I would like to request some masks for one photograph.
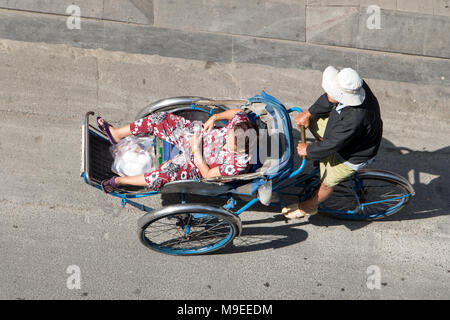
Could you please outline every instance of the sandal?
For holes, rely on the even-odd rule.
[[[113,127],[101,117],[97,117],[96,121],[99,128],[108,138],[111,144],[112,144],[114,145],[118,143],[114,140],[110,131],[110,127]],[[103,126],[99,121],[101,118],[103,121]]]
[[[115,179],[118,177],[116,176],[111,177],[113,178],[103,180],[101,183],[101,187],[103,191],[107,194],[117,189],[117,184],[116,186]]]
[[[305,218],[309,217],[318,213],[317,209],[310,211],[308,211],[301,209],[299,204],[297,203],[296,203],[282,209],[282,213],[286,219],[296,219]]]

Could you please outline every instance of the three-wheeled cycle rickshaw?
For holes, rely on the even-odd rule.
[[[175,255],[185,255],[206,254],[223,248],[232,242],[234,238],[240,235],[242,230],[240,215],[258,202],[268,205],[281,207],[287,204],[282,200],[287,196],[297,196],[299,202],[310,198],[320,184],[319,171],[317,167],[309,173],[303,173],[307,159],[302,158],[297,168],[294,161],[295,148],[290,113],[301,112],[300,107],[287,108],[279,101],[264,92],[247,100],[216,100],[199,97],[174,97],[157,101],[144,108],[135,118],[139,119],[155,112],[166,111],[194,120],[206,121],[212,114],[220,112],[237,105],[244,110],[260,129],[258,148],[258,162],[249,173],[228,177],[218,177],[209,179],[184,180],[167,183],[158,191],[135,187],[121,187],[108,194],[121,199],[122,206],[129,204],[145,212],[138,222],[138,232],[140,241],[146,246],[158,252]],[[319,212],[327,213],[338,218],[356,220],[375,220],[384,218],[397,212],[403,208],[414,194],[413,188],[407,180],[395,173],[382,170],[364,169],[358,171],[350,178],[336,186],[332,196],[320,205]],[[105,135],[90,123],[90,116],[95,114],[91,111],[86,114],[82,130],[83,134],[82,143],[83,159],[81,176],[87,184],[101,190],[101,181],[112,176],[111,167],[113,160],[110,150],[110,143]],[[139,202],[139,199],[158,194],[179,194],[180,203],[155,210]],[[170,144],[160,141],[155,150],[161,161],[169,159],[177,150]],[[201,195],[206,198],[223,199],[223,205],[219,206],[205,203],[187,203],[186,195]],[[301,141],[306,141],[304,127],[301,131]],[[299,190],[294,195],[293,190]]]

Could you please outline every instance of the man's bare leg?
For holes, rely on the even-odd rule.
[[[326,185],[322,182],[322,183],[318,191],[308,200],[301,203],[297,203],[289,206],[290,207],[283,208],[282,212],[286,218],[292,219],[297,218],[301,218],[313,215],[317,213],[318,208],[319,204],[327,199],[333,192],[333,188]]]
[[[319,204],[326,200],[332,193],[333,192],[333,188],[328,186],[322,182],[318,191],[309,199],[299,204],[299,208],[306,211],[311,212],[316,211],[318,208]]]

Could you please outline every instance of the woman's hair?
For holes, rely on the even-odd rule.
[[[239,123],[235,125],[233,129],[235,136],[234,136],[236,148],[244,146],[246,154],[250,154],[254,150],[257,145],[258,141],[258,127],[253,123],[249,121],[245,121]],[[246,138],[244,139],[241,138]]]

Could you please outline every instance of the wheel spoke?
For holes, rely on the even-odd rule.
[[[359,198],[359,202],[362,206],[362,210],[355,215],[354,213],[358,203],[349,181],[344,182],[335,187],[335,191],[323,204],[326,211],[341,217],[354,219],[359,218],[374,218],[383,217],[397,211],[409,197],[408,191],[401,185],[393,181],[377,177],[362,177],[356,184],[360,188],[357,192]]]
[[[175,228],[173,228],[169,230],[161,231],[155,235],[153,234],[152,233],[152,237],[156,238],[161,235],[165,235],[169,234],[170,235],[174,235],[174,236],[181,232],[179,227]],[[146,230],[146,235],[151,233],[150,231]],[[182,237],[182,234],[181,235]]]
[[[199,213],[198,216],[194,213],[181,213],[179,214],[173,214],[161,218],[149,224],[148,226],[142,233],[148,244],[151,248],[160,248],[175,254],[184,254],[184,252],[194,253],[198,250],[202,250],[202,253],[212,250],[215,250],[226,244],[233,239],[235,230],[227,219],[217,216],[213,214]],[[185,226],[189,226],[189,232],[185,231]]]

